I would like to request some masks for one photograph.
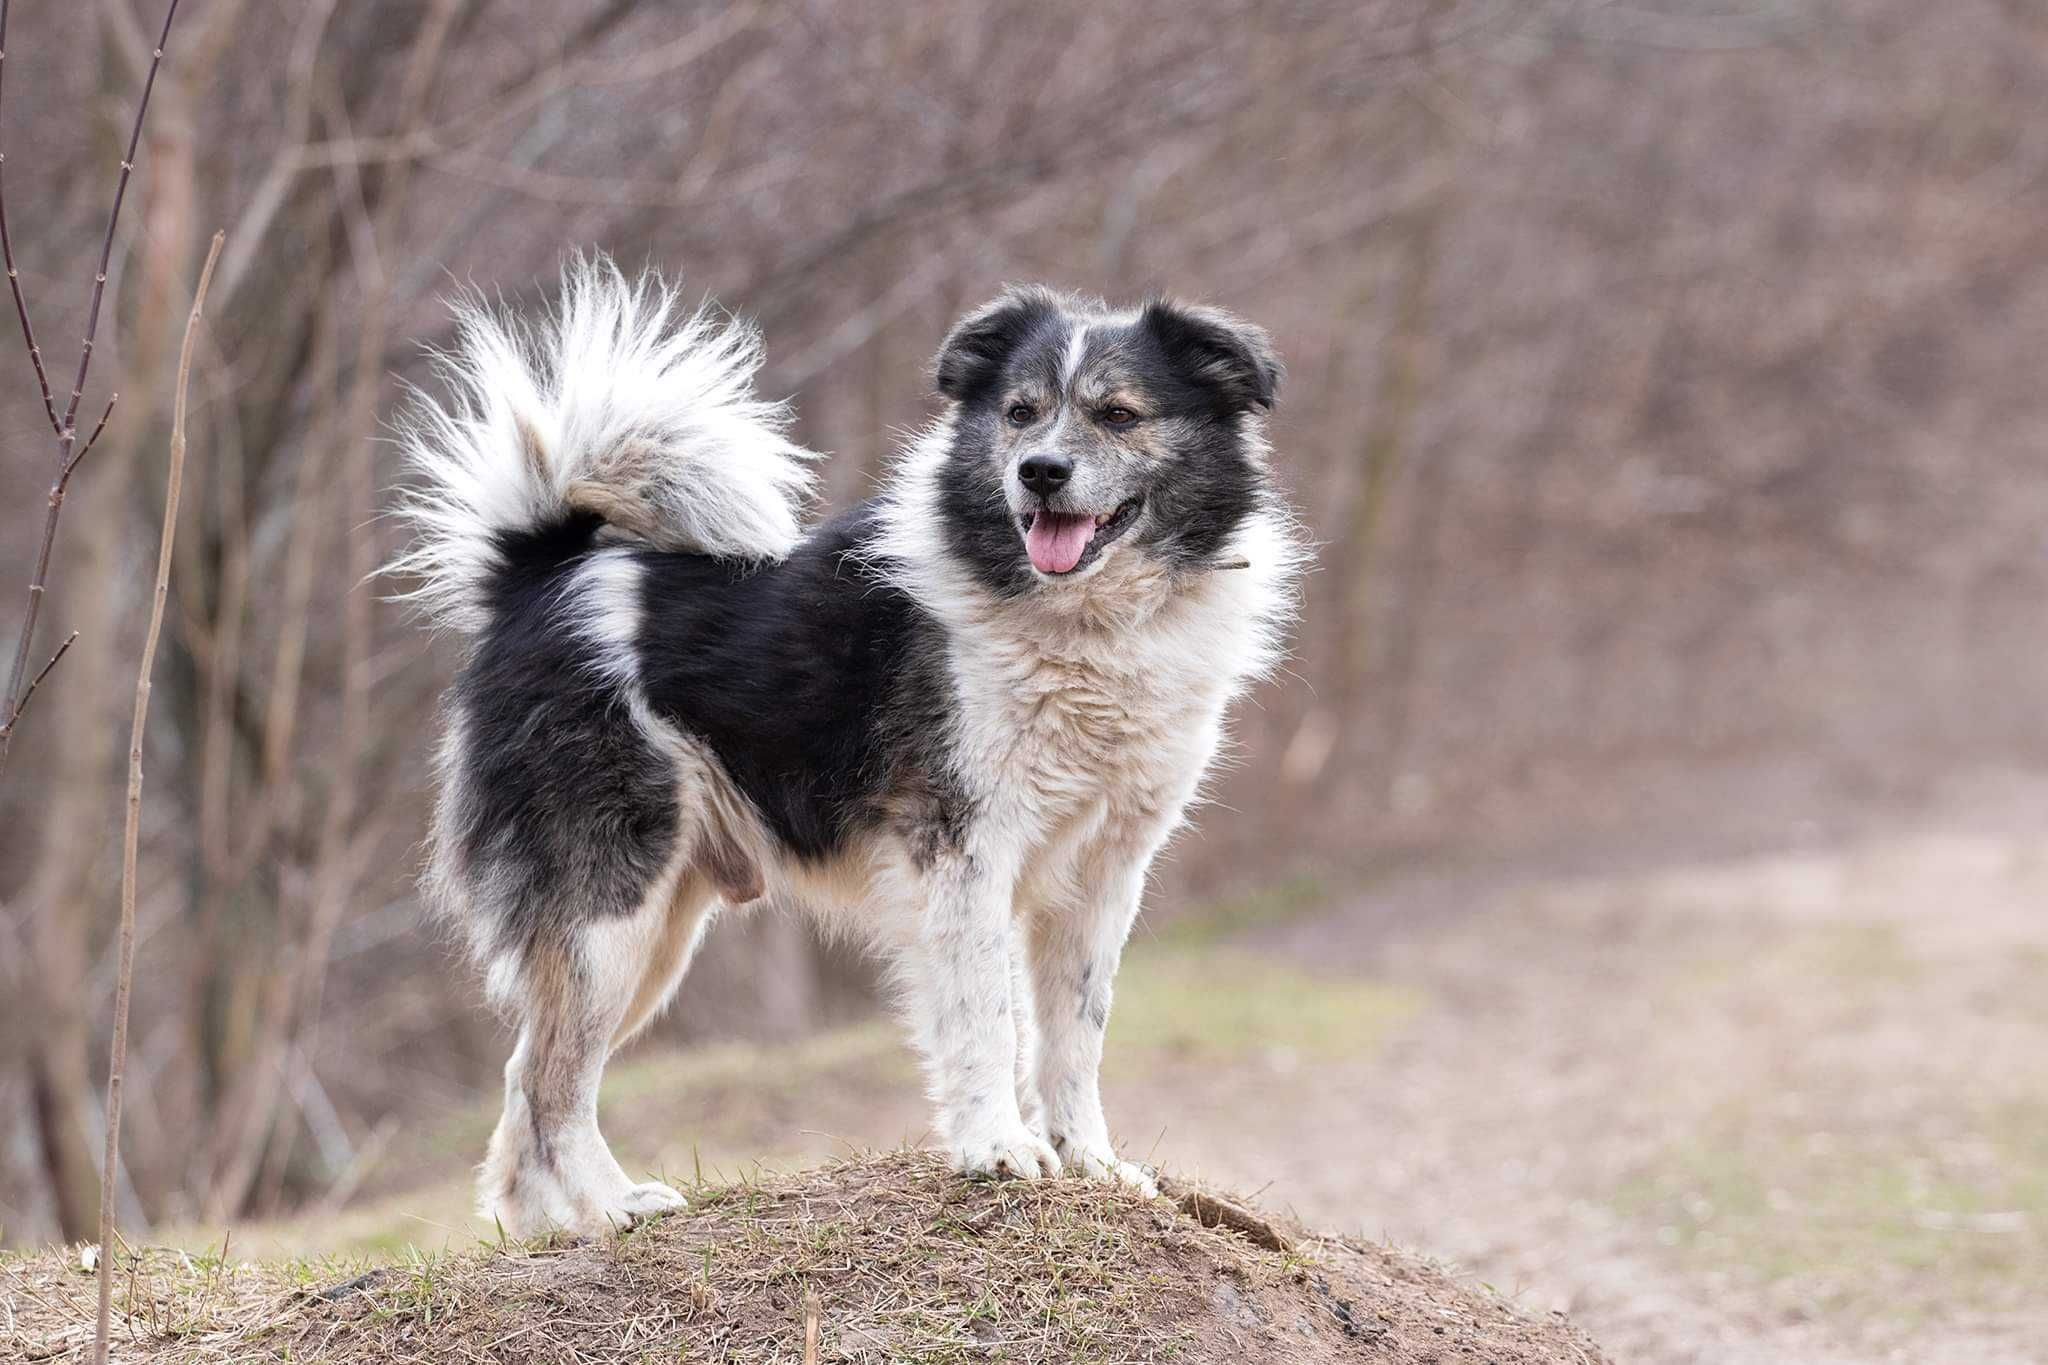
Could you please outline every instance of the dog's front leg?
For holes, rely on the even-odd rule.
[[[1040,1087],[1048,1137],[1067,1166],[1093,1178],[1118,1180],[1150,1196],[1158,1191],[1146,1169],[1119,1157],[1112,1145],[1100,1097],[1099,1073],[1114,981],[1124,943],[1137,914],[1150,854],[1138,857],[1112,855],[1090,860],[1097,893],[1048,916],[1033,944],[1034,988],[1038,1009],[1040,1041]]]
[[[1016,1081],[1019,1033],[1012,988],[1013,876],[996,874],[985,860],[961,857],[943,862],[924,877],[924,905],[905,967],[914,1022],[937,1108],[937,1127],[956,1169],[971,1175],[1035,1178],[1060,1171],[1058,1155],[1027,1124],[1019,1106]]]
[[[1039,1091],[1037,1018],[1031,976],[1031,926],[1019,920],[1013,923],[1010,936],[1011,1013],[1017,1036],[1014,1071],[1014,1081],[1021,1115],[1026,1127],[1043,1139],[1046,1135],[1044,1108]]]

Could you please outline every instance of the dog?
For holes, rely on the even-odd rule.
[[[511,1234],[593,1236],[684,1205],[677,1190],[627,1176],[600,1135],[596,1103],[604,1062],[668,1003],[716,914],[763,900],[802,907],[873,949],[910,1022],[951,1166],[968,1176],[1034,1179],[1068,1171],[1156,1192],[1152,1175],[1113,1146],[1097,1081],[1115,971],[1154,857],[1180,825],[1225,737],[1226,708],[1280,659],[1307,550],[1274,476],[1265,426],[1282,370],[1265,332],[1216,309],[1155,299],[1127,312],[1041,287],[1013,288],[953,326],[934,362],[941,414],[909,442],[875,498],[806,527],[814,456],[788,439],[789,411],[755,395],[762,345],[744,322],[680,306],[674,286],[579,257],[547,314],[529,322],[474,301],[458,306],[457,344],[437,358],[443,398],[416,391],[398,434],[417,476],[403,502],[416,538],[395,566],[430,619],[471,638],[466,664],[446,695],[424,887],[431,905],[462,928],[493,1002],[517,1025],[500,1120],[479,1171],[480,1210]]]

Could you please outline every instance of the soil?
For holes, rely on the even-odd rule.
[[[1084,1181],[965,1183],[928,1155],[899,1152],[733,1186],[696,1188],[691,1210],[594,1244],[491,1247],[388,1265],[221,1266],[156,1251],[120,1266],[118,1361],[567,1362],[630,1360],[758,1362],[1140,1362],[1313,1364],[1340,1361],[1602,1364],[1607,1358],[1560,1315],[1525,1313],[1408,1252],[1276,1226],[1239,1200],[1218,1227],[1175,1204]],[[10,1262],[2,1347],[24,1361],[81,1358],[92,1280],[55,1251]]]

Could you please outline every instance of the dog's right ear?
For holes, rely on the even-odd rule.
[[[1032,286],[1011,289],[958,322],[943,343],[935,362],[935,387],[943,396],[963,404],[984,391],[997,377],[1005,360],[1035,331],[1058,313],[1058,300],[1048,289]]]

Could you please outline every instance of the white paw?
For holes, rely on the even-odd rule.
[[[682,1194],[659,1182],[635,1183],[619,1168],[593,1126],[563,1131],[549,1145],[556,1157],[551,1162],[521,1133],[505,1141],[503,1125],[480,1174],[480,1210],[510,1237],[522,1239],[553,1235],[591,1241],[688,1206]]]
[[[1059,1158],[1050,1145],[1029,1130],[1020,1126],[1014,1130],[956,1142],[950,1151],[954,1170],[970,1177],[1035,1179],[1057,1175],[1060,1169]]]
[[[1067,1169],[1094,1180],[1113,1181],[1134,1190],[1146,1198],[1156,1197],[1159,1192],[1153,1174],[1142,1165],[1122,1159],[1107,1145],[1083,1144],[1068,1140],[1058,1140],[1057,1145]]]
[[[687,1199],[673,1188],[658,1182],[648,1182],[632,1186],[612,1200],[606,1211],[608,1219],[616,1226],[625,1227],[687,1208]]]

